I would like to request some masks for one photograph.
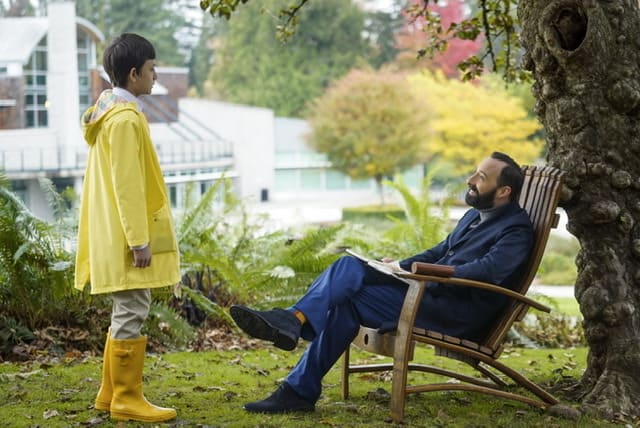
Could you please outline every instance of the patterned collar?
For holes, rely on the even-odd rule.
[[[136,97],[130,92],[123,88],[119,87],[114,87],[111,92],[116,96],[124,99],[130,102],[136,103],[137,107],[140,112],[143,112],[144,106],[143,102]]]

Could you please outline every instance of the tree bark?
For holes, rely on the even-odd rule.
[[[640,414],[640,222],[640,43],[640,13],[637,0],[519,0],[518,14],[522,27],[522,42],[526,50],[524,66],[533,72],[536,112],[547,133],[548,163],[565,171],[567,176],[561,205],[567,210],[569,231],[577,237],[582,247],[576,260],[578,270],[575,291],[584,319],[585,335],[590,348],[586,372],[571,391],[585,408],[608,418]]]

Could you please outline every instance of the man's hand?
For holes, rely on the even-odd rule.
[[[152,255],[151,250],[149,244],[147,246],[141,249],[136,249],[132,250],[133,252],[134,263],[133,263],[136,268],[145,268],[151,265],[151,261]]]
[[[380,259],[381,262],[386,263],[391,263],[395,260],[392,258],[388,257],[384,257]]]

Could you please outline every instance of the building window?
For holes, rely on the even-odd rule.
[[[31,128],[44,127],[48,127],[47,94],[47,72],[48,68],[47,59],[47,38],[45,36],[36,47],[30,58],[28,63],[24,66],[25,88],[25,107],[26,127]]]
[[[26,181],[22,180],[11,181],[11,187],[14,194],[21,200],[27,205],[29,201],[27,200],[28,194]]]
[[[403,175],[404,182],[410,187],[419,187],[423,178],[423,169],[422,165],[418,165],[404,172]]]
[[[176,208],[177,206],[177,186],[175,185],[169,185],[168,187],[170,204],[172,208]]]
[[[277,191],[289,192],[298,190],[298,186],[297,171],[288,169],[280,169],[275,171],[275,177],[274,186]]]
[[[203,196],[206,194],[210,187],[211,188],[213,184],[213,182],[209,181],[208,181],[204,181],[200,183],[200,195]]]
[[[78,30],[77,37],[77,52],[78,72],[79,94],[79,109],[81,115],[89,107],[91,102],[90,71],[95,64],[93,49],[93,45],[87,33]]]
[[[302,169],[301,172],[301,190],[323,190],[322,185],[322,170],[318,169]]]
[[[355,180],[355,179],[351,181],[350,189],[355,190],[363,190],[370,189],[372,186],[373,180],[369,179],[359,179]]]
[[[346,176],[342,173],[338,171],[334,170],[326,170],[326,184],[327,190],[341,190],[347,188],[347,180]]]

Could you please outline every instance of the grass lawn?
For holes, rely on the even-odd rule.
[[[553,309],[561,313],[574,317],[578,317],[582,320],[582,315],[579,309],[579,305],[576,299],[572,297],[568,297],[564,298],[554,298],[550,299],[557,305]]]
[[[242,408],[243,403],[264,398],[277,386],[300,356],[302,346],[290,354],[270,347],[251,350],[233,350],[218,352],[178,352],[148,357],[146,362],[145,391],[150,401],[160,405],[176,407],[179,418],[167,424],[115,423],[109,420],[108,413],[93,411],[92,404],[99,385],[101,358],[67,359],[52,363],[31,362],[19,364],[0,364],[0,419],[2,427],[78,427],[83,426],[106,427],[167,426],[184,427],[389,427],[388,401],[373,392],[380,388],[390,392],[390,380],[385,374],[368,374],[352,375],[350,400],[340,399],[339,371],[335,366],[325,378],[323,394],[314,414],[258,415],[245,412]],[[558,418],[523,404],[477,394],[457,392],[437,392],[411,396],[408,400],[405,422],[408,427],[588,427],[613,426],[607,422],[584,416],[578,421]],[[502,358],[538,383],[547,384],[563,377],[578,378],[585,366],[586,349],[514,349],[505,350]],[[419,358],[466,370],[462,364],[451,360],[440,360],[428,347],[419,347],[417,354]],[[359,361],[376,358],[370,354],[356,351],[352,354]]]
[[[272,392],[296,362],[303,349],[301,345],[296,351],[289,353],[268,347],[251,350],[232,350],[217,352],[175,352],[147,357],[145,375],[145,392],[149,400],[159,405],[175,407],[178,411],[178,419],[165,424],[117,423],[111,421],[107,413],[96,411],[91,407],[100,382],[101,357],[69,358],[47,363],[34,362],[0,364],[0,427],[131,427],[146,426],[192,427],[389,427],[388,397],[376,391],[381,388],[390,394],[390,378],[388,374],[353,374],[350,383],[351,397],[347,400],[341,400],[338,368],[334,367],[325,378],[323,394],[314,414],[258,415],[244,412],[242,403],[262,399]],[[477,394],[458,392],[437,392],[410,396],[406,408],[405,426],[412,427],[601,427],[615,425],[585,416],[576,421],[558,418],[523,404]],[[562,378],[578,378],[584,369],[587,349],[529,349],[514,348],[505,350],[501,359],[538,383],[548,385]],[[436,357],[430,347],[417,347],[417,359],[472,373],[463,363]],[[548,298],[542,302],[567,315],[581,317],[575,298]],[[351,357],[363,362],[379,358],[354,349]],[[443,381],[433,375],[417,374],[413,376],[429,381]]]

